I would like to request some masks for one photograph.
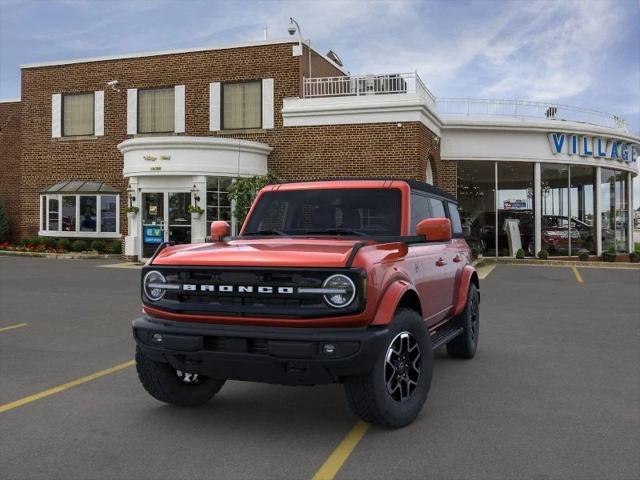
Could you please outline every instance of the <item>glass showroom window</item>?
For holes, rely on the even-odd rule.
[[[570,255],[576,255],[582,250],[586,250],[593,254],[597,254],[597,249],[596,240],[597,236],[596,227],[594,219],[595,211],[595,168],[588,166],[571,165],[569,170],[570,178],[570,196],[569,200],[570,218],[569,229],[570,227]]]
[[[628,249],[628,192],[627,173],[603,168],[601,174],[600,199],[601,199],[602,247],[603,252],[614,250],[619,253],[626,253]]]
[[[119,195],[53,195],[41,195],[41,234],[48,234],[62,237],[69,236],[83,237],[118,236]]]
[[[496,221],[495,212],[495,196],[496,180],[495,175],[496,163],[488,161],[457,161],[458,177],[457,181],[458,187],[457,191],[464,235],[471,247],[477,249],[480,254],[491,256],[495,256],[495,225]]]
[[[151,89],[138,90],[138,133],[167,133],[175,131],[174,121],[175,119],[175,90],[172,86],[171,88]]]
[[[262,85],[260,81],[254,82],[232,83],[227,83],[223,84],[222,95],[223,99],[222,104],[222,129],[257,129],[262,127]]]
[[[532,163],[518,162],[498,162],[497,175],[498,180],[497,223],[497,229],[498,252],[499,256],[514,256],[521,247],[529,255],[535,255],[534,190],[534,169]]]
[[[89,136],[94,134],[94,110],[95,106],[94,99],[94,92],[89,93],[69,94],[63,94],[62,117],[62,136]]]
[[[207,222],[207,232],[209,231],[211,222],[221,220],[231,223],[232,219],[231,210],[231,203],[228,196],[227,189],[233,181],[231,177],[207,177],[207,202],[206,206]]]
[[[569,254],[569,165],[541,164],[541,208],[542,212],[541,225],[541,248],[556,256]]]

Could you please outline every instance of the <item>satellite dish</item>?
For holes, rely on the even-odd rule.
[[[326,58],[327,57],[330,59],[335,63],[341,67],[343,66],[343,63],[338,55],[332,50],[331,50],[326,54]]]

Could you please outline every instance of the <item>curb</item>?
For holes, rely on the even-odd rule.
[[[88,253],[58,253],[36,252],[25,252],[6,250],[0,250],[0,256],[36,257],[44,258],[67,259],[122,259],[122,254],[110,254]]]
[[[486,263],[490,263],[514,265],[554,266],[572,266],[588,268],[611,268],[634,269],[640,269],[640,263],[622,262],[585,261],[563,260],[551,260],[529,259],[497,258],[492,258],[489,260],[481,259],[480,265]]]

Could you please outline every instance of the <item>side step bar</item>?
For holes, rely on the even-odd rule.
[[[444,345],[456,337],[463,332],[463,328],[458,326],[446,326],[438,330],[431,335],[432,345],[432,349],[434,350]]]

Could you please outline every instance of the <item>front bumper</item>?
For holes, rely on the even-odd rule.
[[[300,328],[241,326],[176,322],[146,316],[133,320],[133,332],[136,343],[144,355],[157,361],[170,363],[176,369],[220,379],[229,379],[293,385],[327,384],[341,381],[343,377],[364,374],[371,369],[378,355],[384,351],[388,330],[383,327],[337,328]]]

